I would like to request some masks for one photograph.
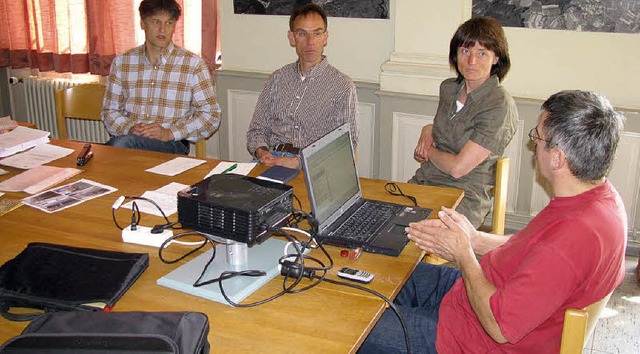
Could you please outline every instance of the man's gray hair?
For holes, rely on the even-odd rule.
[[[547,112],[547,117],[544,121],[543,127],[547,141],[546,149],[557,147],[564,151],[570,170],[575,177],[584,182],[596,181],[606,176],[612,166],[621,132],[626,118],[614,110],[610,102],[605,97],[592,92],[575,90],[559,92],[548,98],[542,105],[542,109]]]

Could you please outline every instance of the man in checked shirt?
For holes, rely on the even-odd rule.
[[[350,78],[330,65],[323,53],[328,38],[326,13],[320,6],[311,3],[295,10],[290,17],[288,37],[291,46],[296,48],[298,60],[275,71],[268,79],[257,103],[247,135],[247,149],[259,162],[268,165],[279,165],[300,169],[299,151],[344,123],[349,123],[354,147],[358,139],[358,100],[355,86]]]
[[[108,141],[107,145],[129,148],[158,151],[185,155],[189,153],[189,143],[208,138],[218,129],[220,122],[220,110],[215,93],[215,87],[208,69],[203,60],[194,54],[173,44],[172,39],[176,24],[181,14],[180,5],[174,0],[143,0],[139,7],[141,26],[145,33],[145,43],[117,56],[112,62],[102,109],[102,119],[112,138]]]

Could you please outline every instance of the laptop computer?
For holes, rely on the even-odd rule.
[[[425,219],[431,214],[432,209],[407,206],[362,198],[361,186],[357,171],[348,122],[334,130],[302,150],[301,159],[312,213],[319,225],[317,237],[318,242],[347,247],[362,247],[364,251],[394,256],[398,256],[408,241],[404,229],[409,223]]]

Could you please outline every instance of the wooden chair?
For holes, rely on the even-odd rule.
[[[58,136],[59,139],[68,139],[66,118],[100,121],[102,116],[100,116],[105,89],[105,85],[97,83],[80,85],[61,90],[56,90],[55,94]]]
[[[507,189],[508,190],[509,175],[510,159],[507,157],[500,157],[496,163],[496,181],[493,190],[494,199],[492,215],[492,222],[491,233],[503,235],[505,227],[506,217]]]
[[[206,158],[206,140],[202,139],[203,140],[199,140],[195,145],[195,153],[197,158]]]
[[[601,300],[594,303],[583,309],[566,309],[565,314],[561,341],[560,354],[579,354],[583,353],[584,346],[591,335],[599,318],[602,311],[608,302],[612,294],[611,292]]]
[[[61,90],[56,90],[55,95],[57,120],[58,134],[58,139],[68,139],[67,126],[66,122],[67,118],[100,121],[103,99],[105,91],[105,84],[93,83],[75,86]],[[206,158],[206,149],[205,140],[201,140],[196,143],[195,149],[197,158]]]
[[[492,190],[493,198],[494,198],[492,212],[492,223],[490,227],[484,224],[479,227],[479,230],[489,232],[493,234],[504,235],[506,216],[506,208],[509,173],[510,159],[507,157],[500,157],[496,163],[496,168],[495,185]]]

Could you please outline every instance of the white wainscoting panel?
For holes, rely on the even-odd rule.
[[[357,151],[357,166],[359,177],[371,178],[374,173],[374,166],[373,166],[375,147],[375,116],[376,108],[375,104],[365,103],[359,103],[359,135]]]
[[[517,125],[517,129],[511,141],[505,149],[503,156],[508,157],[510,160],[509,179],[508,186],[506,210],[507,213],[515,211],[518,197],[518,182],[520,178],[520,167],[522,162],[521,160],[523,145],[523,141],[525,134],[523,129],[524,125],[524,120],[518,120]]]
[[[533,216],[537,215],[549,202],[551,198],[550,197],[551,190],[546,182],[543,177],[541,177],[536,167],[534,165],[534,172],[536,175],[536,179],[532,188],[532,193],[529,214]]]
[[[638,164],[640,160],[640,134],[629,132],[621,133],[620,143],[619,141],[616,158],[608,177],[618,191],[622,198],[627,212],[630,233],[628,238],[638,241],[637,234],[640,224],[640,220],[637,220],[638,199],[640,192],[640,181],[639,177],[640,171]]]
[[[245,162],[249,162],[253,159],[246,149],[246,136],[260,92],[237,90],[227,90],[228,100],[228,108],[227,121],[220,123],[229,125],[229,148],[230,160]]]
[[[406,182],[413,177],[420,164],[412,157],[421,133],[422,127],[433,122],[433,116],[420,115],[398,112],[393,112],[393,119],[392,144],[392,181]]]

